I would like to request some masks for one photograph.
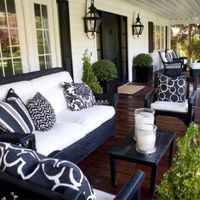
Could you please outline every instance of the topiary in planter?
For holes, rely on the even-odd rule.
[[[188,128],[186,133],[184,137],[180,139],[178,139],[177,143],[178,149],[173,160],[172,166],[164,175],[164,177],[160,184],[157,188],[157,199],[160,200],[200,200],[200,133],[199,128],[197,124],[191,123]]]
[[[136,81],[141,82],[145,82],[145,83],[150,81],[151,79],[152,81],[153,72],[153,68],[152,64],[153,60],[151,56],[148,54],[144,53],[140,53],[134,58],[133,63],[133,78],[135,75]]]
[[[117,77],[117,69],[114,63],[108,60],[104,59],[97,61],[94,63],[93,63],[92,67],[94,72],[96,76],[99,81],[112,79]]]
[[[142,67],[149,67],[151,66],[153,61],[152,57],[148,54],[144,53],[141,53],[137,55],[134,59],[133,63],[135,66]]]

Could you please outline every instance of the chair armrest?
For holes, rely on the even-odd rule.
[[[118,94],[116,93],[110,93],[112,94],[108,93],[103,93],[101,94],[94,94],[96,101],[98,105],[110,105],[114,107],[116,107],[118,98]]]
[[[19,199],[40,200],[74,200],[85,200],[85,196],[81,193],[78,191],[71,188],[66,189],[64,193],[65,194],[58,193],[39,186],[37,185],[9,174],[5,173],[0,170],[0,186],[1,184],[0,191],[0,197],[6,196],[13,192],[18,196],[19,196]]]
[[[131,200],[129,199],[139,200],[140,198],[140,189],[142,184],[144,180],[144,178],[145,176],[143,171],[137,170],[131,177],[126,185],[123,187],[114,200]]]
[[[31,149],[36,150],[35,141],[35,135],[33,134],[17,133],[4,132],[0,132],[0,141],[10,143],[19,145],[19,144],[23,146],[24,147]]]
[[[188,101],[188,103],[194,106],[196,103],[197,92],[198,91],[194,90],[191,95]]]
[[[148,92],[144,95],[144,107],[146,108],[150,108],[150,103],[152,99],[152,97],[153,99],[156,93],[156,89],[154,88]]]

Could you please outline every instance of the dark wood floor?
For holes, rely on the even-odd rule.
[[[143,96],[151,87],[151,83],[143,89],[135,94],[131,95],[124,95],[120,94],[118,102],[116,109],[117,123],[117,131],[115,135],[101,146],[101,147],[97,149],[90,155],[79,164],[80,167],[83,171],[87,177],[93,187],[97,188],[110,193],[117,194],[124,184],[127,182],[134,170],[139,169],[143,170],[145,173],[145,180],[142,186],[142,200],[156,199],[156,197],[153,198],[149,196],[148,192],[150,181],[150,168],[137,164],[120,161],[118,163],[118,169],[117,178],[118,184],[114,188],[111,184],[110,172],[109,159],[107,152],[119,142],[123,138],[134,128],[134,110],[137,108],[143,107]],[[182,137],[186,131],[186,127],[183,122],[175,118],[165,117],[158,117],[156,123],[158,128],[167,130],[176,131],[178,137]],[[162,178],[164,173],[168,170],[170,166],[167,161],[168,156],[168,152],[166,152],[158,167],[158,172],[157,183],[158,185]],[[200,95],[200,91],[198,91],[197,103],[196,120],[197,123],[200,123],[200,101],[199,103]]]

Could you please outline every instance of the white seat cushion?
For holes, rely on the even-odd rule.
[[[50,154],[52,151],[57,150],[61,150],[65,148],[70,145],[79,140],[85,136],[85,131],[83,131],[83,127],[80,124],[66,121],[64,122],[59,121],[59,119],[57,119],[57,120],[53,127],[48,131],[40,132],[42,131],[37,131],[33,132],[35,135],[36,144],[36,148],[37,152],[42,153],[40,154],[46,155]]]
[[[200,69],[200,63],[195,62],[190,64],[190,68],[191,68],[195,70],[196,69]]]
[[[98,127],[103,123],[110,119],[115,115],[115,111],[114,107],[110,106],[100,105],[94,105],[93,107],[85,109],[83,109],[79,111],[71,111],[70,109],[66,109],[64,112],[60,113],[57,115],[57,119],[62,120],[60,121],[67,122],[65,121],[76,123],[82,126],[84,133],[86,133],[86,134],[92,131]]]
[[[175,112],[182,113],[187,113],[188,111],[188,102],[187,100],[184,102],[176,102],[160,101],[156,101],[151,104],[151,109],[165,111]]]
[[[95,189],[94,190],[94,191],[96,195],[96,200],[113,200],[115,197],[115,195],[108,193]]]

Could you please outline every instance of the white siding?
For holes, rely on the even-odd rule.
[[[143,52],[148,53],[148,21],[152,21],[157,24],[163,25],[167,25],[167,19],[162,18],[157,16],[152,13],[146,12],[142,9],[131,6],[125,2],[117,0],[95,0],[95,7],[99,10],[105,11],[116,14],[126,16],[128,20],[128,25],[127,23],[128,31],[128,55],[129,81],[132,81],[132,68],[133,58],[139,53]],[[70,16],[71,35],[72,51],[73,67],[74,77],[74,81],[80,82],[82,77],[82,57],[85,50],[88,49],[88,52],[92,52],[91,62],[97,61],[96,46],[96,40],[89,40],[84,32],[83,19],[85,12],[85,0],[69,0]],[[132,31],[133,15],[134,11],[140,12],[141,21],[144,25],[144,30],[142,35],[138,39],[132,35]],[[158,53],[153,53],[154,63],[157,65],[156,70],[158,67]]]

